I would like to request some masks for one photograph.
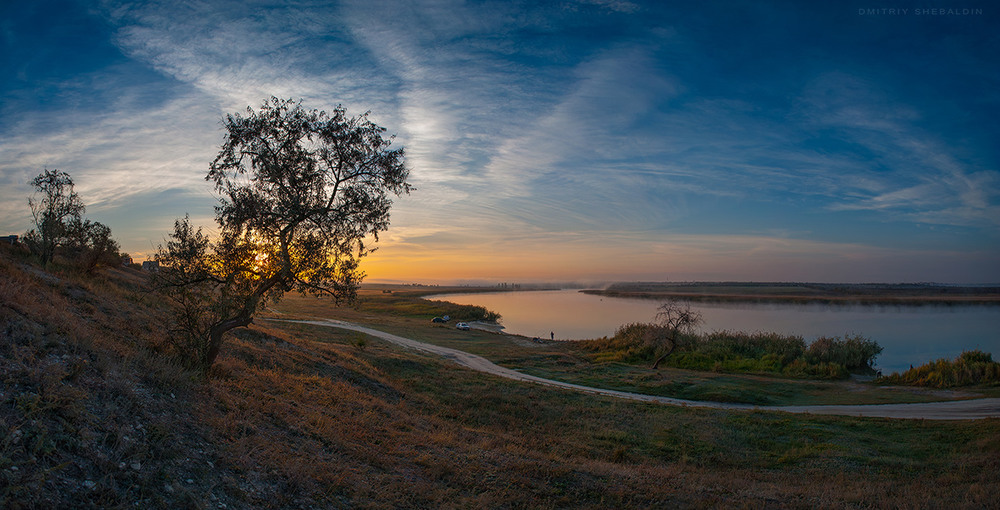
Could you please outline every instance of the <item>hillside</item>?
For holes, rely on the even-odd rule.
[[[406,351],[359,334],[305,326],[256,326],[231,338],[207,380],[178,366],[165,352],[162,304],[146,289],[144,274],[124,268],[88,278],[66,270],[43,271],[18,256],[0,253],[0,498],[1,508],[484,508],[812,507],[929,506],[980,508],[995,504],[995,490],[1000,484],[1000,424],[998,420],[946,423],[734,412],[633,403],[505,381],[452,366],[444,360]]]

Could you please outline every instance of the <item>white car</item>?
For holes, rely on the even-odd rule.
[[[470,330],[470,326],[466,323],[464,322],[460,322],[456,324],[456,328],[460,330],[466,331]]]

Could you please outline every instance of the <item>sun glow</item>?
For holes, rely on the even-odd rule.
[[[270,257],[268,253],[264,252],[258,252],[254,257],[253,261],[252,266],[254,270],[258,271],[262,269],[266,266],[268,261]]]

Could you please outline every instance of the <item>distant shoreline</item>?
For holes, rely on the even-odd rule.
[[[829,284],[795,283],[719,282],[695,282],[673,283],[638,282],[613,284],[604,289],[580,291],[587,294],[611,297],[649,299],[676,299],[703,302],[748,302],[895,305],[1000,305],[1000,287],[988,286],[968,286],[925,284]]]
[[[904,306],[945,305],[953,306],[980,305],[1000,306],[1000,286],[987,285],[899,284],[843,284],[809,283],[733,282],[623,282],[612,284],[603,289],[580,289],[582,293],[607,297],[659,300],[670,299],[703,302],[859,305],[900,305]],[[508,287],[375,284],[365,284],[366,289],[408,296],[418,296],[430,299],[446,299],[447,295],[458,294],[521,292],[569,289],[560,286],[530,285],[514,288]]]

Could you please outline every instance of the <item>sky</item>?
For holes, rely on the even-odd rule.
[[[404,147],[413,191],[394,200],[390,228],[362,264],[369,281],[439,283],[669,281],[771,281],[1000,283],[1000,8],[989,2],[940,0],[877,2],[560,0],[551,2],[473,1],[166,0],[159,2],[39,0],[27,2],[0,1],[0,236],[30,230],[30,179],[47,168],[70,172],[90,219],[109,225],[123,249],[139,261],[151,255],[185,213],[211,233],[216,195],[204,177],[221,144],[223,116],[260,105],[270,96],[300,100],[306,108],[328,110],[342,104],[351,115],[366,112]]]

